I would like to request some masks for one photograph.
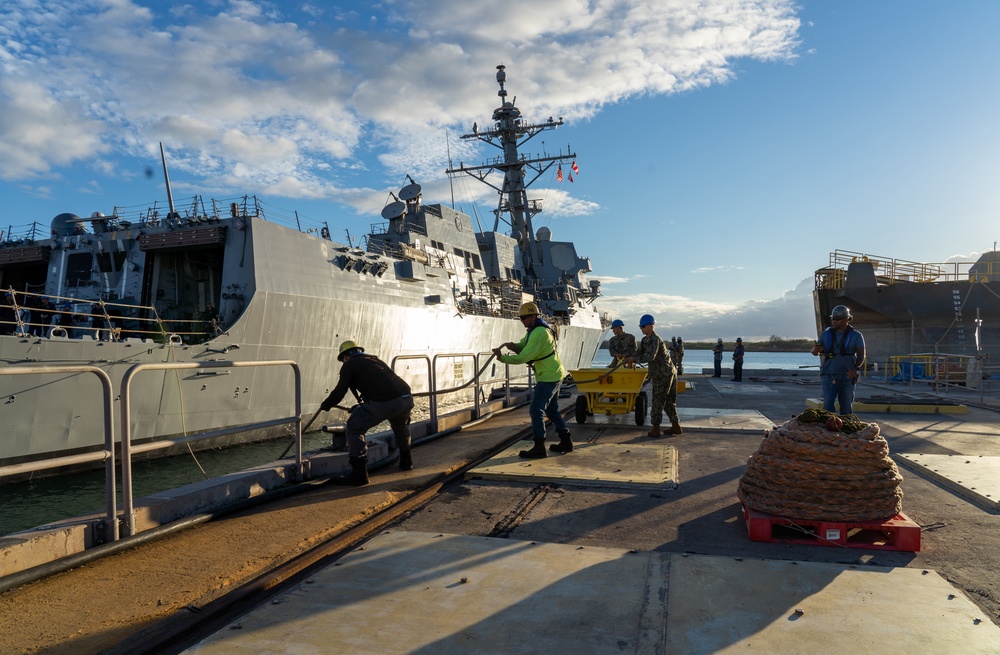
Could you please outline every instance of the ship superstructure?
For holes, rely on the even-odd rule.
[[[410,179],[381,213],[385,222],[374,226],[361,245],[334,242],[328,223],[305,224],[297,214],[284,214],[252,196],[222,201],[193,200],[135,211],[117,208],[108,215],[59,214],[46,230],[37,224],[7,232],[0,247],[0,287],[9,291],[0,321],[0,365],[11,367],[89,363],[106,370],[116,385],[132,364],[150,362],[295,360],[302,369],[303,412],[311,414],[338,380],[337,344],[351,338],[387,362],[403,355],[396,367],[416,391],[428,389],[426,364],[405,357],[485,353],[503,342],[519,340],[524,330],[514,318],[521,301],[534,300],[559,331],[559,352],[568,368],[590,365],[607,321],[593,306],[600,284],[586,280],[590,260],[578,256],[571,242],[554,242],[547,227],[531,234],[531,219],[541,204],[527,199],[525,172],[559,158],[521,159],[515,134],[536,128],[521,125],[516,108],[505,100],[492,130],[503,144],[504,156],[478,170],[504,170],[501,210],[512,215],[512,232],[476,231],[469,216],[442,204],[423,204],[421,186]],[[187,375],[173,371],[145,373],[132,387],[133,440],[145,440],[247,424],[287,414],[292,392],[291,377],[285,369],[232,368],[223,375]],[[99,387],[91,375],[0,376],[0,417],[6,432],[0,443],[0,466],[96,448],[103,437]],[[464,384],[475,374],[473,367],[444,357],[434,372],[438,388]],[[486,392],[503,377],[502,367],[487,367]]]
[[[946,354],[976,357],[1000,343],[1000,251],[987,251],[975,261],[939,263],[922,263],[855,252],[837,250],[831,254],[829,263],[815,272],[814,302],[817,330],[830,326],[829,315],[836,305],[846,305],[854,316],[853,325],[864,334],[869,362],[881,362],[890,357],[923,353]]]

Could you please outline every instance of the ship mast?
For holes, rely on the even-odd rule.
[[[480,129],[474,123],[472,133],[461,135],[461,139],[477,139],[500,149],[503,154],[479,166],[467,167],[461,163],[458,168],[449,168],[446,172],[450,175],[465,173],[497,190],[500,195],[494,227],[494,231],[498,230],[502,214],[508,214],[511,228],[511,236],[518,241],[526,271],[534,277],[535,247],[535,237],[532,222],[533,217],[542,211],[541,200],[528,200],[527,189],[554,164],[575,159],[576,155],[567,148],[567,153],[549,157],[546,153],[529,158],[519,154],[519,147],[542,131],[556,128],[564,123],[562,118],[555,120],[551,117],[542,123],[529,124],[522,120],[521,113],[514,104],[516,97],[510,102],[507,98],[505,65],[498,65],[496,78],[500,88],[498,95],[501,99],[501,106],[493,111],[494,126],[487,129]],[[502,186],[498,187],[487,178],[495,171],[501,171],[504,175]],[[526,179],[530,169],[532,175],[531,179]]]

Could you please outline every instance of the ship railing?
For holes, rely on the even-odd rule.
[[[836,250],[830,254],[828,267],[816,270],[815,289],[840,289],[844,287],[847,269],[851,263],[868,262],[872,263],[878,285],[888,285],[903,283],[957,282],[965,281],[975,282],[992,280],[1000,271],[1000,265],[996,269],[991,265],[965,261],[938,263],[923,263],[891,258],[850,251]]]
[[[0,334],[13,334],[20,337],[55,337],[79,339],[89,337],[94,340],[119,341],[129,337],[150,338],[160,343],[194,343],[207,341],[224,332],[215,313],[205,313],[198,318],[178,319],[161,317],[155,307],[134,304],[14,290],[8,287],[2,306],[10,309],[5,313],[0,313]]]
[[[47,366],[0,367],[0,375],[49,375],[85,373],[95,374],[101,383],[103,395],[102,399],[104,432],[104,447],[100,450],[74,455],[62,456],[39,461],[21,463],[0,467],[0,479],[9,476],[60,468],[92,462],[103,462],[105,470],[105,521],[97,526],[95,532],[100,535],[97,539],[98,543],[105,541],[116,541],[119,537],[119,526],[116,516],[116,474],[114,448],[115,439],[114,434],[113,407],[114,398],[112,382],[108,374],[98,367],[89,365],[59,365]]]
[[[114,206],[111,215],[100,216],[100,231],[104,232],[130,229],[133,225],[154,227],[168,221],[192,224],[220,221],[224,218],[244,218],[255,217],[297,229],[301,232],[320,235],[329,240],[330,230],[327,222],[305,216],[294,210],[287,210],[265,202],[253,194],[221,199],[210,198],[208,205],[200,194],[180,200],[175,203],[175,216],[169,217],[169,205],[163,201],[127,206]],[[36,222],[20,225],[10,225],[5,229],[0,229],[0,242],[14,244],[21,242],[33,242],[51,238],[51,226]],[[83,217],[75,224],[80,234],[87,234],[86,222],[91,222],[92,218]],[[416,226],[416,230],[426,232],[423,228]]]
[[[132,478],[132,458],[134,454],[165,449],[194,442],[252,430],[265,429],[285,425],[292,425],[294,432],[295,467],[294,472],[297,481],[303,480],[306,474],[303,457],[302,438],[302,411],[301,372],[297,363],[290,360],[268,360],[264,361],[238,361],[145,363],[137,364],[129,368],[122,378],[120,400],[121,424],[121,458],[123,529],[125,536],[133,536],[136,530]],[[291,416],[214,430],[177,438],[163,439],[136,445],[131,444],[131,382],[139,373],[150,371],[258,367],[290,366],[294,376],[294,391],[293,412]]]
[[[395,233],[396,234],[415,233],[423,236],[427,236],[427,229],[423,224],[410,214],[404,214],[404,219],[400,221],[397,218],[393,221],[370,224],[370,234],[375,235]]]
[[[15,243],[35,241],[49,237],[49,229],[37,222],[33,222],[29,224],[16,226],[10,225],[4,230],[0,230],[0,241],[7,243]]]

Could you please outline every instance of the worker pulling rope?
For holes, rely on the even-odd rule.
[[[757,451],[749,458],[746,471],[739,481],[738,496],[747,508],[786,518],[835,521],[876,521],[891,518],[901,511],[901,476],[889,453],[888,445],[875,423],[865,423],[853,415],[839,417],[822,409],[811,409],[767,432]]]

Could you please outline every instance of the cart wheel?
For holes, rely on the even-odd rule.
[[[577,424],[582,424],[586,423],[588,414],[587,399],[586,394],[582,394],[577,397],[575,409],[575,416]]]
[[[635,405],[635,421],[636,425],[640,426],[644,425],[647,408],[647,403],[646,392],[643,391],[638,394]]]

